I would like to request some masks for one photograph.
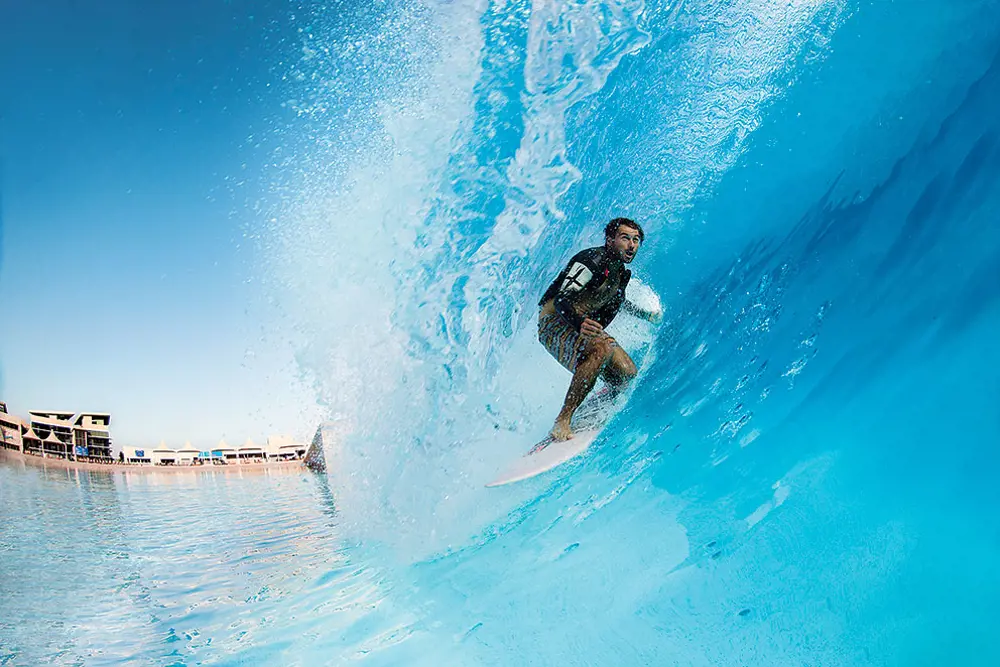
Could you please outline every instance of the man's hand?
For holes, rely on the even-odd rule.
[[[597,338],[605,335],[604,329],[597,321],[587,318],[582,322],[580,331],[583,336],[587,338]]]

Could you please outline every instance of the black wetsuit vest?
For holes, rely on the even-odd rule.
[[[618,313],[625,300],[625,289],[632,275],[618,255],[601,246],[587,249],[576,254],[548,288],[539,302],[540,307],[553,298],[556,311],[578,331],[585,318],[593,319],[603,327],[608,326]]]

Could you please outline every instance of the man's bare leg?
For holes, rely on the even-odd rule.
[[[562,408],[550,433],[554,440],[566,440],[573,437],[570,423],[575,411],[593,388],[597,379],[611,358],[616,348],[611,338],[601,338],[592,341],[585,350],[583,359],[578,363],[571,382]]]
[[[599,376],[608,385],[610,392],[613,401],[637,375],[637,369],[632,359],[621,347],[615,346],[610,359]]]

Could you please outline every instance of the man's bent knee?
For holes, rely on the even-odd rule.
[[[588,358],[596,358],[606,363],[614,354],[616,347],[614,341],[609,338],[601,338],[591,342],[588,347],[585,353]]]
[[[633,361],[625,351],[620,348],[614,349],[614,357],[612,362],[615,372],[623,382],[630,382],[637,374],[637,368]]]

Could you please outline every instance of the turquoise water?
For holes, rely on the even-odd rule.
[[[393,628],[377,569],[354,563],[340,534],[326,485],[312,474],[294,471],[190,474],[119,474],[42,469],[7,460],[0,467],[0,551],[2,558],[0,641],[0,665],[57,665],[326,664],[334,655],[346,660],[377,648]]]
[[[119,664],[650,665],[998,665],[1000,521],[998,386],[1000,305],[1000,4],[993,2],[515,2],[389,2],[370,13],[310,4],[296,16],[302,32],[284,82],[290,118],[277,119],[261,147],[271,158],[257,242],[261,277],[276,311],[270,334],[295,346],[299,366],[338,427],[327,476],[117,478],[1,468],[3,558],[1,647],[8,664]],[[534,302],[552,274],[579,248],[594,244],[606,219],[627,214],[645,223],[648,240],[632,268],[667,305],[630,400],[584,458],[528,483],[489,491],[483,484],[548,430],[569,378],[534,341]],[[621,318],[619,336],[639,326]]]

